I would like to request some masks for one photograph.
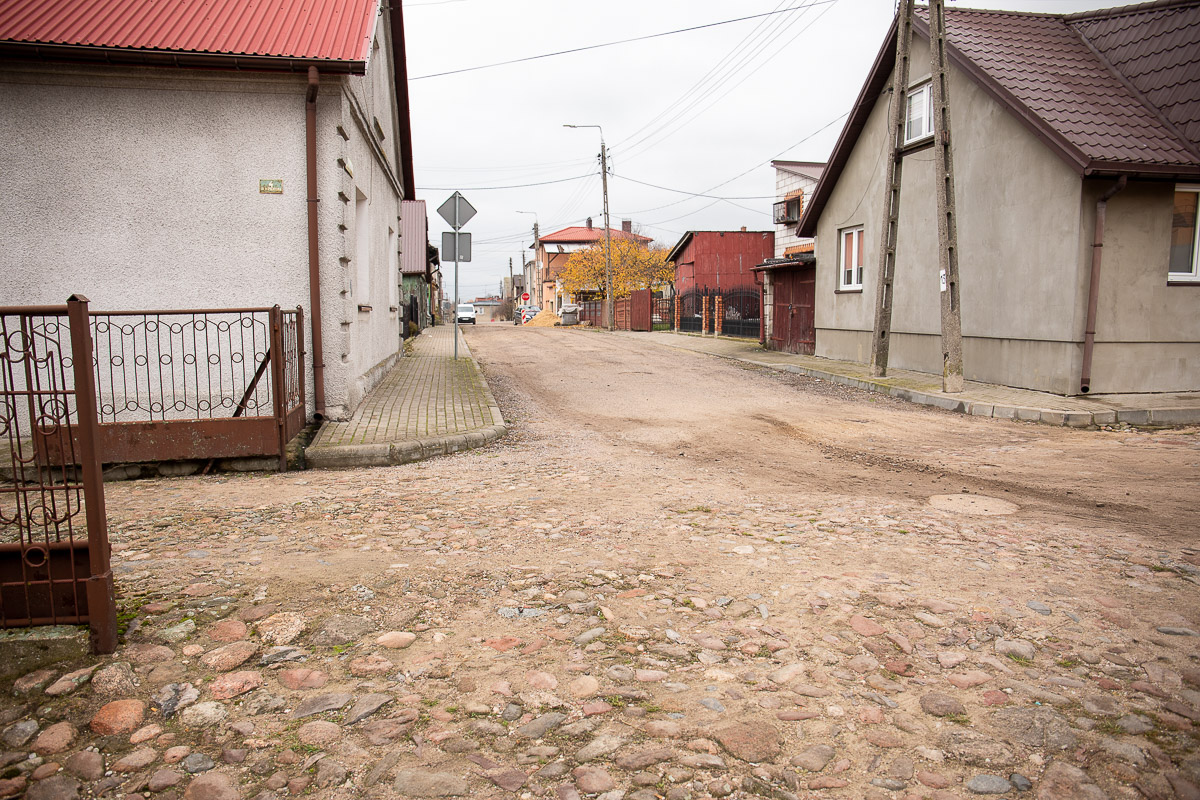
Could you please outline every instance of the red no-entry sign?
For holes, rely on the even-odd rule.
[[[528,292],[524,293],[523,293],[521,297],[523,301],[527,301],[531,298]]]

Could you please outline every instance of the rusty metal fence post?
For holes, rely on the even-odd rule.
[[[90,573],[86,585],[91,644],[95,653],[112,653],[117,647],[117,620],[101,461],[97,440],[98,422],[93,360],[93,347],[87,297],[73,294],[67,302],[71,342],[77,422],[76,434],[79,447],[79,465],[84,491]]]
[[[284,360],[282,314],[280,306],[275,304],[270,310],[270,345],[271,395],[277,431],[279,463],[280,471],[287,471],[287,455],[286,451],[287,439],[286,427],[287,405],[287,390],[284,380]]]

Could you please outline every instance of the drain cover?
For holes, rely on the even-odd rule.
[[[951,512],[984,516],[997,516],[1015,513],[1019,510],[1019,506],[1011,502],[997,498],[963,493],[962,494],[935,495],[930,497],[930,504],[937,509]]]

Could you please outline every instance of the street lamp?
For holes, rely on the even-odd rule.
[[[615,329],[612,290],[611,267],[611,241],[607,184],[607,172],[606,149],[602,127],[598,125],[583,125],[563,124],[568,128],[595,128],[600,130],[601,144],[600,156],[602,172],[603,207],[605,235],[605,278],[606,318],[607,328],[610,332]]]
[[[522,256],[522,270],[525,282],[525,291],[530,294],[530,302],[534,302],[536,296],[532,287],[534,276],[531,271],[526,269],[525,261]],[[537,212],[531,211],[523,211],[519,210],[515,213],[527,214],[531,214],[535,216],[535,221],[533,229],[534,237],[534,244],[535,264],[534,271],[537,271],[537,266],[539,234],[539,224]],[[540,303],[539,299],[535,304]],[[539,282],[539,292],[540,290],[540,280]]]

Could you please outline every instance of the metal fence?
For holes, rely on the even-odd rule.
[[[657,331],[660,330],[672,330],[674,327],[674,298],[655,298],[652,302],[652,329]]]
[[[721,290],[717,294],[721,297],[724,311],[720,326],[721,335],[731,336],[759,338],[761,333],[762,305],[760,292],[755,286]]]
[[[93,650],[102,654],[116,648],[116,615],[99,448],[97,411],[87,299],[76,295],[64,306],[0,307],[0,576],[0,628],[61,624],[90,624]]]
[[[303,376],[303,310],[285,311],[277,307],[265,308],[101,312],[91,314],[102,456],[106,463],[123,462],[278,456],[280,470],[286,469],[286,444],[305,424],[305,392]]]
[[[703,313],[705,292],[698,290],[693,290],[680,295],[677,300],[679,307],[679,330],[686,332],[702,332],[704,323]]]
[[[0,627],[89,623],[96,652],[110,652],[116,647],[116,625],[101,463],[275,456],[281,470],[287,469],[286,446],[306,422],[302,309],[264,308],[89,312],[87,298],[72,297],[65,306],[0,307]]]
[[[587,322],[596,327],[605,327],[607,323],[604,317],[604,301],[600,300],[595,300],[591,301],[584,301],[579,303],[579,318],[580,322]]]

